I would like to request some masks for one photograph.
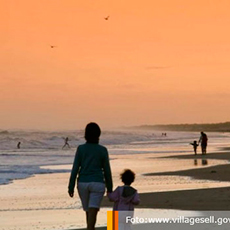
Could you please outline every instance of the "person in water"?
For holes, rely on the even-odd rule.
[[[70,147],[70,146],[68,142],[69,140],[67,136],[64,140],[65,140],[65,142],[62,148],[63,150],[67,145],[69,149]]]
[[[18,142],[17,147],[19,150],[20,148],[21,142]]]
[[[202,155],[206,155],[207,151],[207,144],[208,140],[207,135],[203,132],[201,132],[201,135],[198,143],[202,142],[201,143],[201,149]]]

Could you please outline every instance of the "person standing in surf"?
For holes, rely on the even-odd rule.
[[[202,155],[206,155],[207,151],[207,144],[208,140],[207,135],[203,132],[201,132],[201,134],[198,144],[201,143],[201,149]]]
[[[65,142],[62,148],[63,150],[67,145],[69,149],[70,147],[69,142],[68,144],[69,138],[67,137],[63,140],[65,140]]]

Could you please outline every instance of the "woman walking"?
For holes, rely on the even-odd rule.
[[[105,192],[105,186],[108,193],[112,192],[112,179],[108,153],[107,149],[103,146],[99,144],[99,139],[101,132],[100,127],[95,123],[89,123],[85,129],[85,135],[86,143],[78,146],[73,165],[69,182],[68,192],[70,197],[74,197],[74,190],[76,179],[77,177],[77,185],[78,193],[82,203],[83,208],[86,213],[86,217],[87,227],[88,230],[94,230],[96,222],[97,214],[99,210],[102,199]]]

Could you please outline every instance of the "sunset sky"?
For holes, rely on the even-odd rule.
[[[230,110],[230,0],[118,0],[114,1],[106,0],[0,0],[0,104],[1,111],[0,118],[0,129],[76,129],[83,128],[87,122],[94,121],[98,122],[102,128],[147,124],[190,123],[202,123],[221,122],[229,120]],[[103,18],[109,15],[109,21]],[[58,46],[51,49],[50,45]]]

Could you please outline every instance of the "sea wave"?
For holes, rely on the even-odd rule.
[[[0,184],[6,184],[15,179],[20,179],[29,177],[35,174],[49,173],[70,172],[63,170],[45,170],[40,168],[40,166],[53,165],[72,164],[77,146],[85,142],[83,130],[58,132],[24,131],[10,131],[10,132],[2,130],[0,137],[0,172],[1,176],[0,180]],[[146,153],[151,154],[172,153],[176,154],[183,153],[191,153],[193,150],[191,145],[188,144],[199,139],[199,132],[167,132],[166,136],[162,135],[162,131],[144,130],[146,131],[136,130],[126,130],[122,131],[118,130],[112,131],[103,131],[100,140],[100,144],[105,145],[108,149],[110,155],[131,154],[139,154]],[[209,141],[209,146],[220,146],[224,147],[228,145],[228,141],[230,137],[230,133],[208,133]],[[71,148],[63,148],[65,136],[69,138],[69,143]],[[17,147],[18,142],[21,142],[21,147],[19,150]]]
[[[9,134],[9,131],[5,130],[0,130],[0,135],[4,135]]]
[[[70,172],[70,170],[64,169],[45,169],[41,168],[38,166],[33,165],[25,167],[24,165],[3,165],[5,166],[0,166],[0,172],[1,176],[0,180],[0,184],[7,184],[12,182],[13,180],[18,179],[24,179],[32,176],[35,174],[40,174],[59,173],[65,173]]]

